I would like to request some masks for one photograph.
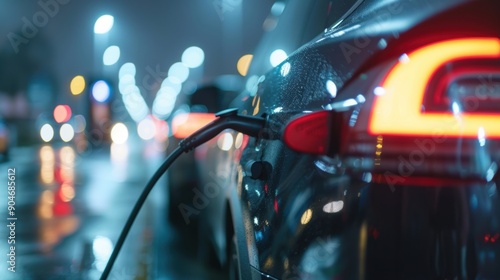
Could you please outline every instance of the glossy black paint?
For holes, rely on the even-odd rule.
[[[373,152],[378,140],[359,131],[367,110],[362,103],[371,101],[369,91],[391,60],[412,49],[434,40],[464,36],[500,36],[500,22],[494,11],[500,10],[500,3],[493,1],[384,1],[366,0],[341,22],[297,51],[279,66],[261,78],[254,91],[243,94],[236,103],[244,114],[253,115],[271,114],[283,127],[293,118],[306,111],[331,110],[341,111],[342,134],[338,136],[343,147],[336,156],[317,156],[300,154],[290,150],[279,140],[249,139],[243,150],[235,149],[218,158],[219,175],[225,178],[229,203],[219,209],[219,218],[229,216],[230,227],[225,229],[226,238],[235,234],[239,256],[245,256],[240,262],[243,280],[267,275],[280,279],[500,279],[500,241],[491,243],[491,237],[500,231],[500,198],[498,194],[499,175],[488,181],[465,177],[457,180],[441,179],[434,172],[431,183],[384,183],[372,178],[373,158],[363,156],[364,151]],[[255,161],[266,161],[272,166],[272,175],[267,179],[253,178],[244,166]],[[343,101],[359,98],[364,100],[355,106],[343,106]],[[337,87],[334,95],[325,86],[331,80]],[[490,158],[497,163],[500,159],[498,153],[491,153]],[[364,147],[356,137],[364,139]],[[217,227],[211,227],[217,236]],[[221,151],[211,150],[215,155]],[[251,267],[252,273],[244,267]]]

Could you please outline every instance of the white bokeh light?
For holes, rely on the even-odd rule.
[[[291,68],[291,64],[288,62],[284,64],[283,64],[280,71],[282,76],[285,77],[289,74]]]
[[[141,139],[145,140],[149,140],[153,139],[156,133],[156,130],[155,125],[152,119],[150,118],[146,118],[139,122],[137,129],[138,134]]]
[[[182,57],[182,63],[186,66],[190,68],[196,68],[202,65],[204,61],[205,57],[204,51],[200,48],[196,46],[193,46],[188,48],[183,52]]]
[[[111,132],[111,138],[113,142],[114,143],[118,144],[122,144],[126,142],[128,139],[129,134],[128,132],[128,128],[122,123],[117,123],[112,127]]]
[[[136,84],[135,77],[129,74],[125,74],[127,75],[123,75],[119,80],[118,86],[120,94],[125,94],[129,91],[128,87],[132,86],[136,86]]]
[[[120,80],[123,76],[128,75],[135,77],[136,73],[136,68],[135,64],[131,63],[132,62],[127,62],[120,67],[119,74],[119,76]]]
[[[171,81],[175,83],[182,83],[187,80],[187,79],[189,75],[189,68],[181,62],[176,62],[178,63],[175,63],[169,68],[168,75]]]
[[[104,34],[109,32],[113,26],[114,24],[114,17],[110,15],[103,15],[96,20],[94,27],[94,33],[97,34]]]
[[[101,80],[95,83],[92,88],[92,95],[95,100],[99,102],[103,102],[107,101],[110,96],[110,91],[111,91],[110,87],[105,81]]]
[[[217,139],[217,144],[220,149],[224,151],[228,151],[232,148],[233,144],[233,137],[230,133],[226,132],[219,136],[218,141]]]
[[[281,15],[283,12],[286,6],[286,4],[284,2],[280,1],[276,1],[271,8],[271,14],[276,17]]]
[[[173,80],[167,77],[168,78],[164,79],[161,85],[161,88],[169,87],[170,88],[175,89],[173,90],[177,93],[175,94],[179,94],[182,88],[182,84],[176,83],[172,81]]]
[[[42,139],[44,142],[48,142],[52,140],[54,135],[54,130],[50,124],[45,124],[41,127],[40,131],[40,135]]]
[[[95,256],[95,264],[94,264],[97,270],[102,271],[103,271],[108,260],[112,253],[113,249],[113,245],[110,239],[106,237],[101,236],[97,236],[93,241],[92,247],[94,258]]]
[[[117,46],[109,46],[105,51],[103,55],[103,64],[107,66],[109,66],[113,65],[117,63],[120,57],[121,51],[120,53],[120,48]]]
[[[168,87],[164,87],[159,90],[153,104],[152,112],[159,118],[164,118],[168,117],[171,113],[175,106],[177,94],[174,88]]]
[[[278,50],[273,51],[270,56],[270,62],[273,67],[275,67],[285,60],[288,56],[286,52],[285,51],[281,49],[276,49]]]
[[[60,129],[60,136],[62,141],[67,142],[71,141],[73,139],[74,135],[74,131],[73,127],[69,124],[65,123],[67,124],[63,124]]]
[[[337,94],[337,87],[335,83],[333,81],[329,80],[326,83],[326,87],[328,92],[329,92],[331,96],[335,98]]]
[[[138,122],[145,118],[149,112],[149,109],[145,101],[140,92],[140,89],[134,85],[129,87],[130,90],[126,94],[122,95],[124,104],[131,117],[134,121]]]
[[[342,201],[331,201],[323,206],[323,211],[326,213],[335,213],[339,212],[343,209],[344,205],[344,202]]]

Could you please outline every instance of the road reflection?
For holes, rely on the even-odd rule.
[[[56,152],[53,147],[47,145],[41,147],[39,151],[40,159],[40,179],[43,190],[40,195],[37,207],[37,216],[40,221],[40,225],[38,233],[38,240],[43,252],[48,252],[65,237],[75,232],[80,225],[80,220],[74,213],[74,209],[71,202],[75,197],[76,193],[74,187],[75,150],[69,146],[63,146],[57,152],[58,157],[56,162]]]

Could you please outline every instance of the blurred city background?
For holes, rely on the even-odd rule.
[[[7,257],[0,262],[0,279],[97,279],[101,272],[132,206],[148,179],[164,158],[173,135],[177,132],[181,138],[183,118],[174,118],[190,112],[210,112],[223,107],[257,77],[245,77],[255,49],[261,38],[274,29],[285,6],[285,2],[270,0],[244,1],[240,0],[100,1],[52,0],[28,1],[12,1],[0,0],[0,177],[6,187],[8,168],[15,168],[16,192],[15,204],[16,230],[16,273],[8,271]],[[201,261],[195,235],[171,230],[166,218],[167,183],[161,181],[148,200],[119,257],[110,279],[221,279],[221,272],[208,267]],[[275,49],[266,59],[263,69],[279,64],[290,50]],[[208,99],[205,106],[190,106],[190,100],[199,92],[210,92],[205,95],[219,103],[212,106]],[[9,253],[8,230],[4,225],[0,231],[0,251],[4,257]],[[0,197],[0,213],[7,222],[7,188]]]

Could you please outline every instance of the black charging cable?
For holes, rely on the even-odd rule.
[[[117,241],[112,253],[100,278],[102,280],[107,279],[126,238],[135,220],[147,197],[154,186],[160,178],[177,158],[184,152],[188,152],[216,136],[225,129],[231,129],[248,135],[253,137],[270,138],[274,138],[275,133],[269,133],[266,129],[267,118],[263,117],[243,116],[238,114],[236,109],[228,109],[215,114],[218,118],[180,142],[178,147],[170,154],[154,174],[148,182],[133,208]]]

